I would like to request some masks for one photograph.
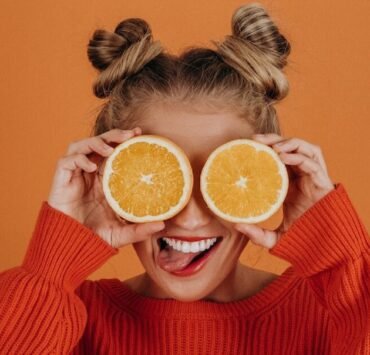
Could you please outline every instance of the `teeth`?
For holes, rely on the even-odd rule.
[[[190,252],[194,253],[207,250],[217,241],[217,238],[212,238],[210,239],[193,242],[182,241],[170,238],[163,238],[163,239],[169,246],[178,251],[185,253],[190,253]]]
[[[179,241],[177,241],[175,246],[174,249],[179,250],[181,250],[181,242]]]
[[[186,242],[185,241],[181,247],[181,251],[185,253],[191,252],[190,249],[190,243]]]
[[[199,244],[200,244],[200,250],[202,251],[206,250],[206,243],[203,239]]]
[[[200,247],[199,242],[195,242],[197,243],[191,243],[190,247],[190,251],[194,253],[199,252]]]

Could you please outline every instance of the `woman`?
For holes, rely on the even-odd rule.
[[[97,118],[93,136],[70,144],[65,156],[59,159],[48,200],[43,202],[32,239],[22,265],[0,274],[0,346],[2,353],[147,354],[365,354],[370,352],[369,325],[369,290],[366,285],[369,273],[369,240],[365,228],[354,209],[342,184],[333,184],[328,174],[323,155],[319,147],[301,139],[282,137],[273,104],[287,96],[288,84],[283,72],[291,47],[260,4],[244,5],[235,11],[232,22],[233,33],[221,43],[214,42],[216,49],[190,48],[178,57],[165,53],[158,42],[153,42],[148,24],[140,19],[128,19],[119,24],[113,33],[98,29],[89,43],[88,52],[90,61],[100,72],[93,91],[100,98],[108,99]],[[183,148],[192,164],[194,183],[191,200],[180,213],[167,221],[135,224],[118,220],[105,201],[101,187],[102,167],[116,145],[139,134],[156,134],[169,138]],[[203,201],[199,187],[200,171],[210,153],[223,143],[241,137],[253,139],[273,147],[289,170],[290,182],[288,195],[284,203],[284,219],[276,231],[265,230],[253,225],[229,223],[212,214]],[[105,279],[91,282],[85,279],[124,246],[132,243],[146,271],[130,280]],[[191,262],[186,254],[161,246],[160,239],[165,236],[177,241],[222,237],[221,241],[197,271],[187,276],[179,276],[175,273]],[[293,264],[280,276],[246,267],[237,260],[249,241],[268,248],[271,253]]]

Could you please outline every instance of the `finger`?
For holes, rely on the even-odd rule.
[[[276,152],[287,152],[285,153],[292,152],[299,153],[305,155],[310,158],[315,158],[316,156],[316,148],[311,144],[301,139],[296,138],[293,138],[273,144],[273,147]]]
[[[93,155],[88,157],[90,158],[90,159],[99,165],[99,169],[98,169],[97,173],[99,176],[103,176],[103,174],[106,162],[106,159],[103,160],[103,163],[101,157],[97,156],[96,154],[92,153]],[[140,127],[136,127],[132,130],[135,136],[137,136],[142,134],[142,130]]]
[[[92,173],[97,169],[97,165],[89,160],[85,155],[81,154],[69,156],[63,158],[58,161],[55,176],[55,181],[59,186],[68,184],[71,180],[72,176],[75,176],[82,171],[87,171],[85,172]]]
[[[325,172],[327,173],[327,169],[325,161],[320,147],[298,138],[291,138],[280,142],[273,145],[273,149],[278,153],[283,152],[293,152],[302,154],[315,160],[319,163]]]
[[[252,138],[257,141],[267,145],[270,145],[275,144],[284,140],[286,139],[275,133],[268,133],[266,134],[256,134],[252,135]]]
[[[139,135],[142,134],[142,129],[139,127],[135,127],[133,130],[135,134],[135,135]]]
[[[297,153],[279,153],[280,158],[286,165],[297,166],[302,173],[311,175],[319,173],[321,171],[321,167],[320,166],[317,162],[310,158],[304,155]]]
[[[165,225],[164,221],[157,221],[155,222],[149,222],[145,223],[121,225],[113,229],[112,236],[112,245],[116,245],[116,247],[121,247],[125,245],[134,243],[142,241],[147,239],[151,237],[155,233],[159,232],[160,230],[164,229]]]
[[[139,127],[135,127],[134,129],[130,130],[122,130],[117,128],[106,132],[100,135],[101,138],[108,143],[121,143],[126,140],[127,140],[127,135],[131,136],[131,134],[136,135],[138,135],[142,133],[141,128]]]
[[[66,155],[82,154],[87,155],[93,153],[97,153],[101,156],[106,157],[110,155],[115,149],[105,143],[103,139],[99,137],[92,137],[90,138],[76,142],[70,144],[67,151]]]
[[[282,161],[286,164],[290,165],[290,167],[294,169],[294,171],[297,175],[301,176],[306,174],[310,176],[312,182],[316,187],[321,189],[326,192],[330,191],[335,188],[335,187],[329,176],[327,174],[317,162],[304,156],[299,156],[299,154],[290,154],[282,153],[280,156],[284,154],[286,157],[281,157]]]
[[[294,170],[299,176],[308,175],[312,178],[312,180],[317,186],[321,186],[326,185],[327,176],[320,164],[313,160],[301,154],[295,153],[280,153],[279,155],[284,164],[291,166]]]
[[[246,235],[252,243],[262,246],[269,249],[273,248],[277,243],[280,238],[281,233],[274,231],[268,230],[252,224],[238,223],[233,227],[238,231]]]
[[[97,136],[91,137],[75,142],[71,143],[67,151],[67,155],[80,154],[84,154],[97,153],[105,157],[109,156],[114,150],[108,143],[121,143],[135,135],[134,131],[130,130],[124,130],[114,129]]]

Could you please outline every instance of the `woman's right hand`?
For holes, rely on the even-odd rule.
[[[164,222],[151,222],[136,224],[123,220],[115,214],[108,204],[103,193],[102,182],[103,164],[105,160],[114,150],[109,144],[117,145],[141,133],[141,129],[137,127],[133,130],[126,130],[114,129],[97,136],[91,137],[74,142],[69,146],[67,154],[58,160],[50,194],[47,201],[50,206],[70,216],[91,229],[111,246],[116,248],[148,238],[151,234],[158,232],[164,228]]]

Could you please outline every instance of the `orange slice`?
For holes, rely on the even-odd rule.
[[[154,135],[141,135],[130,139],[117,146],[106,162],[103,175],[103,188],[104,194],[110,206],[119,216],[128,221],[139,223],[169,219],[186,206],[191,195],[193,184],[193,176],[190,163],[184,151],[169,139]]]
[[[226,143],[214,150],[208,158],[201,172],[201,191],[204,199],[209,208],[218,216],[228,221],[238,223],[256,223],[266,220],[278,210],[286,197],[289,181],[287,169],[275,151],[267,145],[248,139],[238,139]]]

